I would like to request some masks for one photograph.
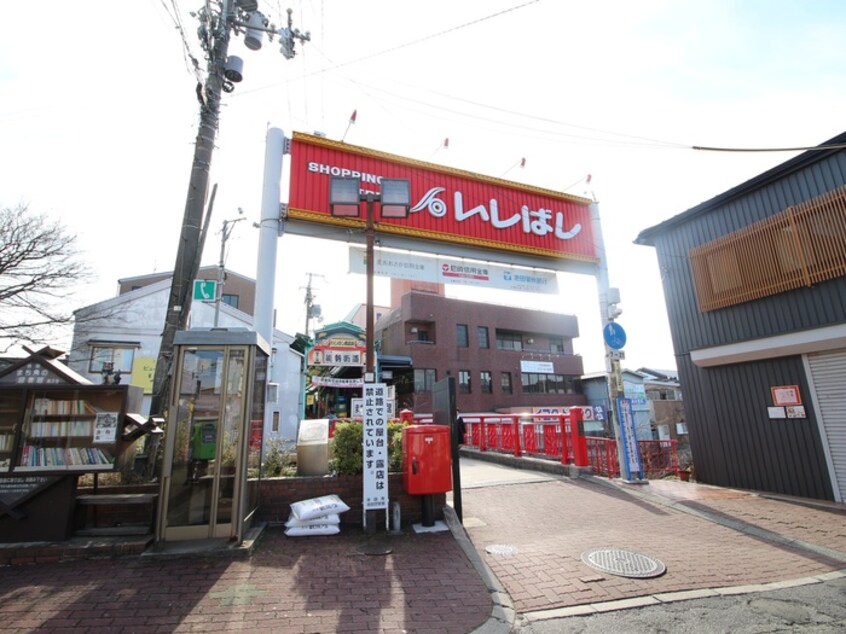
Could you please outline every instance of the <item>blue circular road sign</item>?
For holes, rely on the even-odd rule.
[[[606,343],[611,349],[618,350],[622,349],[625,346],[627,339],[625,331],[619,324],[613,323],[607,323],[603,329],[603,336]]]

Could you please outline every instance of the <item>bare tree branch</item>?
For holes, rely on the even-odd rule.
[[[31,213],[26,205],[20,205],[15,208],[0,208],[0,338],[10,341],[9,346],[22,343],[39,344],[54,335],[56,328],[66,328],[74,321],[70,300],[76,286],[91,278],[91,270],[80,258],[76,245],[76,237],[68,234],[63,225],[42,215]]]

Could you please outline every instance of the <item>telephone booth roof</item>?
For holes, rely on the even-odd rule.
[[[193,346],[216,345],[254,345],[268,355],[270,354],[270,346],[258,332],[244,328],[193,328],[185,331],[178,331],[174,338],[174,345]]]

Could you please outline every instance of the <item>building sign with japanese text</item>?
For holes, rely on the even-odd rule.
[[[411,181],[411,206],[408,218],[379,218],[376,226],[380,234],[401,236],[420,244],[419,250],[435,252],[435,243],[450,243],[490,251],[520,253],[545,261],[545,266],[562,269],[567,262],[597,263],[598,259],[588,199],[411,159],[301,133],[294,133],[291,145],[291,167],[289,201],[287,219],[293,223],[292,231],[304,234],[314,233],[297,225],[315,223],[356,229],[365,227],[365,218],[333,217],[330,212],[329,185],[332,176],[352,177],[360,179],[362,193],[379,193],[381,178],[405,178]]]
[[[311,384],[315,386],[339,388],[361,388],[363,385],[363,377],[346,379],[348,378],[325,377],[316,375],[311,377]]]
[[[365,351],[354,349],[342,349],[326,347],[316,347],[309,351],[309,366],[363,366],[366,355]]]
[[[325,327],[315,332],[315,343],[308,355],[308,366],[364,366],[366,361],[366,335],[362,329],[350,323],[340,322]]]
[[[4,377],[1,383],[12,383],[20,385],[55,385],[67,383],[67,381],[37,362],[32,361],[25,364]]]
[[[386,384],[365,384],[363,391],[363,416],[362,420],[363,430],[362,442],[363,460],[363,511],[383,509],[387,511],[389,502],[388,491],[388,390]]]
[[[432,257],[403,252],[394,252],[381,249],[375,251],[374,272],[378,276],[446,284],[456,284],[486,288],[550,294],[558,294],[557,277],[555,271],[526,269],[505,266],[491,263],[471,262],[442,256]],[[366,274],[366,252],[364,248],[352,246],[349,252],[349,270],[353,273]]]
[[[623,454],[623,463],[625,480],[631,480],[635,474],[638,479],[642,479],[642,468],[635,426],[632,404],[630,399],[622,398],[617,398],[617,410],[620,428],[620,439],[622,444]]]

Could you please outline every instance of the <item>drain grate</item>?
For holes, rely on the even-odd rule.
[[[648,578],[660,576],[666,571],[666,566],[660,561],[652,557],[637,552],[614,548],[597,548],[583,552],[580,559],[590,567],[606,573],[618,576],[638,578]]]
[[[517,554],[517,548],[511,545],[505,544],[493,544],[486,547],[485,549],[488,554],[502,556],[512,556]]]

